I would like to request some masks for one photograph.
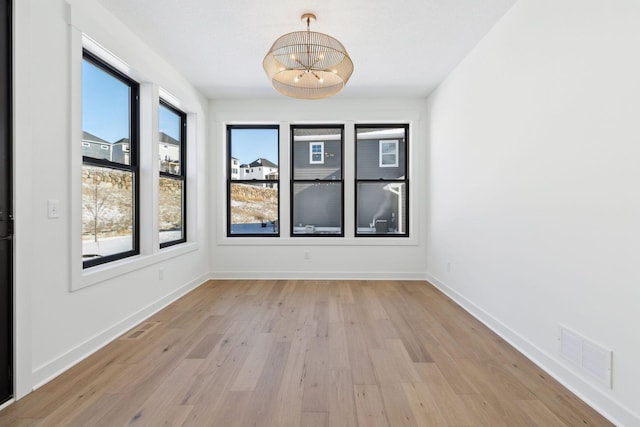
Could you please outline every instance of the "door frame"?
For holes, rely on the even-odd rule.
[[[6,91],[7,99],[0,112],[6,121],[7,130],[2,138],[6,137],[7,149],[7,197],[9,202],[7,207],[8,215],[8,227],[7,234],[12,235],[14,231],[13,222],[13,186],[14,182],[13,155],[13,116],[12,112],[14,104],[13,99],[13,11],[12,0],[0,0],[2,17],[6,24],[6,31],[2,36],[2,59],[6,64],[6,75],[2,75],[2,80],[1,84]],[[15,313],[14,306],[15,290],[14,267],[15,245],[11,239],[7,263],[9,280],[7,292],[7,311],[6,315],[7,325],[7,368],[9,368],[9,385],[8,396],[0,396],[0,404],[10,403],[15,398],[15,335],[14,331],[15,323]],[[0,367],[3,371],[6,367]]]

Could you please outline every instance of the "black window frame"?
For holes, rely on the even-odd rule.
[[[354,211],[355,215],[354,220],[354,235],[357,239],[361,237],[368,238],[406,238],[410,237],[410,218],[409,155],[409,124],[403,123],[366,124],[355,124],[354,129],[355,175],[355,184],[354,192],[355,196]],[[406,199],[405,214],[406,218],[405,233],[388,233],[384,234],[370,233],[358,233],[358,191],[360,183],[366,184],[369,183],[376,184],[399,183],[405,185]],[[362,128],[367,129],[380,129],[403,128],[404,130],[404,179],[385,179],[381,178],[375,179],[358,179],[358,129]],[[400,154],[400,147],[398,147],[398,157]],[[398,217],[395,221],[399,221]],[[400,163],[398,158],[398,165]]]
[[[297,238],[314,238],[318,237],[322,238],[333,237],[341,238],[345,236],[345,230],[344,175],[344,148],[345,128],[344,124],[292,124],[290,127],[290,236]],[[326,181],[335,185],[337,180],[307,179],[295,179],[294,142],[294,129],[340,129],[340,181],[339,179],[341,195],[340,201],[341,205],[340,219],[341,223],[340,229],[340,233],[329,233],[325,234],[305,233],[294,234],[294,188],[295,184],[317,184]],[[326,152],[324,146],[324,141],[318,141],[323,143],[323,154]]]
[[[83,59],[130,87],[130,115],[129,119],[130,129],[129,141],[130,147],[129,165],[110,161],[105,159],[98,159],[82,155],[82,165],[118,170],[132,174],[132,187],[133,191],[132,210],[132,249],[127,251],[87,260],[83,260],[83,270],[140,254],[140,201],[139,150],[139,83],[106,62],[88,50],[83,48]]]
[[[182,237],[179,239],[159,243],[160,249],[187,242],[187,181],[186,177],[187,163],[186,159],[187,143],[187,114],[160,97],[159,106],[163,106],[179,116],[180,120],[180,174],[173,174],[159,170],[158,184],[161,178],[166,178],[182,182],[182,191],[181,195],[182,201]],[[158,215],[160,212],[160,202],[158,197]],[[160,233],[159,228],[157,233]]]
[[[226,190],[227,194],[226,205],[227,214],[226,218],[227,232],[227,237],[234,238],[258,237],[265,238],[276,238],[280,237],[281,224],[280,217],[281,196],[280,173],[281,168],[280,153],[280,126],[271,124],[264,125],[256,124],[247,124],[239,125],[229,124],[226,128],[226,146],[227,150],[226,157]],[[249,180],[235,179],[231,179],[232,140],[231,135],[233,129],[275,129],[277,132],[277,150],[278,180],[264,180],[253,179]],[[277,227],[275,233],[247,233],[235,234],[231,233],[231,186],[234,184],[245,184],[248,182],[252,184],[274,184],[275,181],[278,190],[277,205]]]

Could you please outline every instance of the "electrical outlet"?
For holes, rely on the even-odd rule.
[[[48,212],[48,218],[56,219],[59,218],[59,201],[57,200],[49,199],[47,204]]]
[[[311,255],[310,251],[305,251],[304,254],[304,258],[305,260],[309,260],[311,259]]]
[[[164,267],[162,267],[158,269],[158,276],[159,280],[163,280],[164,278]]]

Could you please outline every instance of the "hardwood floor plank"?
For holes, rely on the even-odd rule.
[[[347,349],[352,375],[353,383],[361,385],[368,384],[376,384],[376,378],[370,358],[367,346],[360,326],[348,324],[345,328],[345,333],[347,344]]]
[[[418,425],[409,401],[405,395],[402,383],[396,382],[394,383],[387,383],[380,386],[381,395],[385,410],[390,426],[396,427],[405,426],[418,427]]]
[[[350,370],[332,370],[331,374],[329,402],[329,427],[358,427],[353,392],[353,386]]]
[[[302,415],[300,427],[328,427],[328,414],[325,412],[303,412]]]
[[[243,426],[247,427],[264,426],[269,426],[274,415],[277,401],[277,395],[273,391],[279,387],[283,376],[291,345],[290,343],[275,343],[270,352],[255,390],[252,394],[251,398],[245,408],[245,413],[243,421]]]
[[[354,385],[354,392],[357,417],[359,426],[382,427],[388,427],[389,425],[379,389],[378,385]]]
[[[422,378],[423,382],[429,389],[439,410],[449,425],[458,426],[473,425],[473,415],[467,408],[464,403],[449,384],[446,378],[435,363],[426,363],[424,364],[416,364],[415,368]]]
[[[323,412],[328,413],[329,409],[329,403],[330,383],[329,379],[330,361],[328,338],[312,337],[309,341],[309,348],[306,354],[305,367],[304,386],[302,410],[305,412]]]
[[[566,425],[547,408],[543,403],[538,400],[516,400],[516,405],[525,412],[536,425],[542,427],[562,427]]]
[[[300,338],[292,341],[290,350],[280,386],[278,390],[278,394],[275,412],[272,424],[279,427],[294,427],[299,426],[301,422],[302,404],[304,389],[304,381],[306,374],[305,366],[306,356],[308,349],[308,338]]]
[[[445,427],[449,425],[446,420],[440,412],[435,399],[425,384],[421,383],[403,383],[402,386],[418,426],[441,426]]]
[[[231,388],[232,391],[254,391],[266,363],[268,355],[275,341],[274,334],[264,334],[258,336],[251,349],[246,359]]]
[[[383,280],[377,281],[223,280],[207,282],[146,320],[154,326],[130,331],[145,330],[134,339],[128,335],[115,341],[23,399],[0,411],[0,426],[95,427],[165,425],[189,427],[216,426],[232,427],[367,426],[510,426],[612,426],[605,419],[432,286],[425,282]]]

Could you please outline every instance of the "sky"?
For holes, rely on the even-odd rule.
[[[117,79],[104,72],[92,64],[85,60],[82,67],[82,129],[109,142],[115,142],[123,138],[129,138],[129,87]]]
[[[241,164],[248,164],[259,158],[263,158],[268,160],[277,165],[279,163],[278,158],[278,129],[240,129],[236,128],[232,129],[231,142],[231,156],[239,159]]]
[[[119,80],[106,73],[91,63],[85,60],[82,67],[82,129],[108,142],[115,142],[123,138],[129,138],[129,87]],[[180,136],[180,117],[164,106],[159,106],[159,130],[178,140]]]

